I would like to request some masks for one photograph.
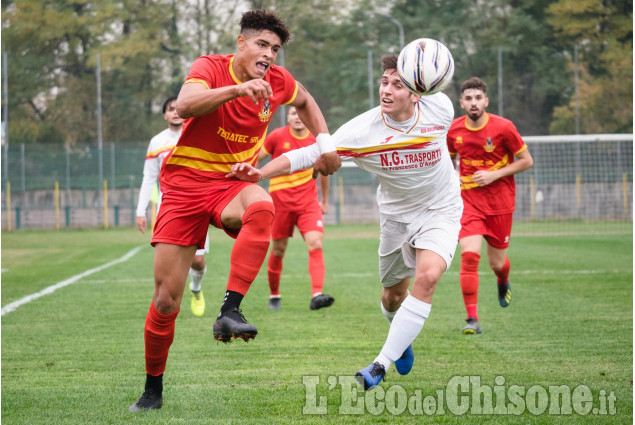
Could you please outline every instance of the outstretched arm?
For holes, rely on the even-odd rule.
[[[319,160],[315,162],[315,169],[324,175],[331,175],[341,167],[341,160],[335,151],[335,147],[330,141],[327,124],[321,111],[314,99],[306,89],[298,82],[298,92],[295,99],[290,105],[295,106],[299,117],[309,130],[317,139],[321,155]]]
[[[291,164],[289,160],[286,156],[282,155],[269,162],[261,169],[254,167],[248,163],[240,163],[234,164],[231,168],[231,172],[225,175],[228,178],[236,178],[243,181],[256,182],[260,181],[264,179],[281,175],[289,174]]]
[[[231,172],[226,175],[227,178],[237,178],[244,181],[257,182],[264,179],[281,175],[285,175],[298,170],[311,167],[319,155],[319,148],[315,143],[308,146],[290,151],[283,154],[267,163],[261,170],[247,163],[240,163],[232,165]]]

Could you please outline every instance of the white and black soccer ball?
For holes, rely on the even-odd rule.
[[[448,48],[443,44],[436,40],[428,38],[421,38],[411,42],[402,49],[398,57],[397,70],[400,78],[410,91],[419,95],[430,95],[444,90],[450,82],[453,76],[454,70],[454,63],[453,58]]]

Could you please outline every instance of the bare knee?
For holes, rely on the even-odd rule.
[[[183,292],[183,286],[180,291],[173,287],[171,289],[167,281],[163,281],[157,278],[155,280],[155,290],[153,296],[153,303],[158,312],[164,314],[169,314],[179,310]]]
[[[401,304],[406,297],[408,293],[407,289],[403,290],[401,289],[385,288],[382,292],[382,304],[386,310],[392,312],[397,310],[401,305]]]
[[[201,271],[204,270],[205,266],[206,266],[205,257],[201,255],[196,255],[192,263],[191,268],[197,271]]]

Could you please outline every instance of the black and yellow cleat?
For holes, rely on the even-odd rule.
[[[498,285],[498,297],[499,303],[501,307],[507,307],[511,303],[512,297],[512,293],[510,284],[508,279],[508,281],[503,285]]]

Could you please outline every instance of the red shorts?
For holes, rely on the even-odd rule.
[[[301,211],[276,211],[272,227],[272,239],[275,240],[287,238],[293,236],[294,226],[297,226],[303,236],[306,232],[313,231],[318,231],[323,233],[324,229],[323,216],[321,209],[320,204],[316,202],[313,207],[305,209]]]
[[[499,249],[504,249],[508,248],[512,224],[513,213],[502,214],[498,215],[486,215],[471,208],[470,209],[466,203],[461,220],[461,229],[459,233],[459,239],[470,236],[478,235],[482,235],[490,246]]]
[[[151,243],[153,247],[157,243],[166,243],[183,246],[191,246],[195,245],[200,249],[204,249],[208,228],[210,224],[225,231],[228,235],[235,239],[240,231],[225,228],[221,222],[221,213],[230,201],[243,189],[252,183],[233,180],[228,180],[216,183],[208,189],[201,191],[178,191],[169,189],[162,193],[162,199]]]

